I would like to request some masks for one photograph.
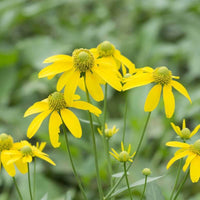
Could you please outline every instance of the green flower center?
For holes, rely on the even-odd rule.
[[[200,140],[197,140],[192,146],[191,144],[192,151],[197,154],[200,155]]]
[[[115,46],[111,43],[109,41],[105,41],[101,43],[97,46],[97,48],[98,52],[100,56],[100,57],[104,57],[113,55],[115,50]]]
[[[188,128],[185,128],[181,130],[182,136],[182,138],[187,139],[191,138],[190,137],[191,132],[190,131]]]
[[[86,49],[76,49],[75,51],[74,49],[73,55],[74,67],[82,73],[86,72],[86,71],[91,69],[94,65],[94,57],[90,51]]]
[[[20,150],[23,154],[24,155],[32,155],[32,148],[30,146],[26,145],[25,146],[20,149]]]
[[[154,72],[153,73],[153,77],[155,82],[162,85],[166,85],[169,84],[172,79],[172,74],[170,70],[168,70],[168,68],[164,66],[156,68]]]
[[[12,148],[11,147],[13,146],[13,138],[11,136],[4,133],[3,133],[1,134],[0,135],[0,151],[4,150],[8,150]]]
[[[64,94],[59,92],[55,92],[51,94],[48,96],[49,109],[50,108],[51,110],[55,110],[58,111],[66,107],[66,103],[64,99]]]
[[[119,161],[122,162],[127,162],[130,158],[129,154],[127,153],[129,152],[123,151],[119,154]]]

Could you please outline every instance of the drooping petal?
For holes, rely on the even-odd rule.
[[[191,132],[190,137],[190,138],[196,134],[199,130],[200,128],[200,123],[199,125],[195,127],[195,129]]]
[[[74,71],[71,75],[66,82],[66,84],[64,92],[64,97],[67,104],[67,105],[71,104],[72,100],[73,102],[73,97],[79,82],[80,76],[80,72],[78,71]]]
[[[189,144],[181,142],[173,141],[169,142],[168,143],[167,141],[166,146],[177,147],[184,148],[188,148],[191,146]]]
[[[72,57],[67,55],[61,55],[63,54],[59,55],[55,55],[47,58],[43,61],[43,63],[47,63],[60,62],[70,62],[71,61],[72,63]]]
[[[57,62],[50,65],[41,70],[38,75],[39,78],[47,77],[55,75],[66,71],[72,68],[73,66],[73,65],[72,61],[68,62]]]
[[[104,95],[101,87],[99,82],[98,81],[97,76],[95,72],[93,73],[92,73],[88,71],[87,73],[86,71],[86,84],[88,91],[94,100],[98,101],[102,101],[104,99]]]
[[[23,163],[21,159],[20,159],[16,161],[15,164],[20,172],[23,174],[27,173],[28,172],[28,168],[27,163]]]
[[[74,137],[79,138],[82,136],[82,131],[80,123],[78,119],[74,113],[68,109],[63,109],[59,112],[61,112],[61,115],[64,122],[67,127]]]
[[[48,157],[42,154],[41,152],[37,151],[33,153],[36,154],[34,155],[46,161],[55,166],[56,164]]]
[[[53,111],[50,110],[46,110],[48,111],[45,111],[41,113],[33,119],[33,120],[29,126],[27,132],[27,136],[28,138],[32,138],[35,134],[41,125],[41,124],[46,117]]]
[[[79,80],[78,87],[85,92],[85,88],[84,77],[81,77]]]
[[[176,81],[172,80],[171,83],[172,86],[183,95],[191,102],[189,103],[192,103],[191,99],[187,91],[183,85]]]
[[[37,102],[32,105],[32,106],[27,109],[24,115],[24,117],[28,117],[27,116],[41,112],[43,112],[49,109],[48,103],[43,101],[39,101],[41,102]]]
[[[50,115],[49,124],[49,134],[51,143],[54,148],[56,148],[60,146],[59,138],[60,128],[59,128],[62,123],[62,121],[60,117],[60,116],[57,111],[55,111]]]
[[[162,88],[163,87],[159,84],[158,84],[154,86],[150,91],[146,99],[146,100],[144,108],[145,112],[150,112],[154,110],[157,106],[159,102],[161,94]]]
[[[174,155],[174,156],[168,163],[166,167],[168,170],[169,168],[175,161],[180,159],[188,155],[189,151],[187,150],[185,151],[184,151],[181,153]]]
[[[132,76],[132,77],[125,79],[125,83],[126,82],[123,87],[123,89],[124,91],[129,89],[141,86],[146,85],[150,83],[154,82],[154,80],[152,74],[153,73],[142,73],[138,72],[137,74]]]
[[[174,113],[175,107],[175,101],[174,96],[172,92],[172,88],[171,85],[164,85],[163,90],[163,96],[165,109],[165,113],[167,118],[171,118]]]
[[[175,132],[181,137],[182,137],[182,134],[179,126],[177,126],[173,123],[172,122],[170,123]]]
[[[188,154],[188,156],[183,167],[183,171],[185,172],[193,159],[197,156],[197,155],[193,153],[189,153],[191,154]]]
[[[102,113],[100,109],[95,106],[92,105],[92,104],[82,101],[75,101],[69,106],[72,107],[79,109],[86,110],[87,110],[92,113],[96,115],[97,116],[98,116]]]
[[[196,156],[191,162],[190,167],[190,176],[191,180],[193,183],[198,182],[198,181],[200,177],[200,172],[199,168],[200,164],[200,156]]]

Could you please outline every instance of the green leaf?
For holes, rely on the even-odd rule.
[[[118,172],[120,173],[113,174],[112,177],[117,178],[121,178],[123,176],[124,172]],[[128,175],[131,173],[127,172],[127,176]]]
[[[156,200],[162,200],[166,199],[164,198],[158,185],[153,183],[153,184],[148,185],[146,191],[146,200],[153,200],[151,199]]]
[[[48,200],[48,193],[47,193],[40,199],[43,200]]]

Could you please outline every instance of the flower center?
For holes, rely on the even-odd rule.
[[[98,52],[100,56],[100,57],[104,57],[113,55],[113,54],[115,50],[115,46],[111,43],[109,41],[105,41],[101,43],[97,46],[97,48]]]
[[[200,155],[200,139],[198,140],[192,145],[191,146],[192,149],[191,150],[195,153],[199,155]]]
[[[49,109],[50,108],[51,110],[55,110],[58,111],[66,107],[66,103],[64,99],[64,94],[59,92],[55,92],[51,94],[48,96]]]
[[[128,153],[129,152],[123,151],[119,154],[119,161],[122,162],[127,162],[128,161],[130,157]]]
[[[86,71],[91,69],[94,65],[94,58],[92,54],[89,50],[85,49],[76,49],[75,51],[74,49],[73,55],[74,67],[82,73],[86,72]]]
[[[172,78],[172,74],[170,70],[168,70],[168,68],[163,66],[161,67],[156,68],[154,72],[153,73],[153,77],[155,82],[162,85],[166,85],[169,84]]]
[[[191,132],[190,131],[188,128],[185,128],[181,130],[181,132],[183,136],[181,136],[185,139],[189,139],[190,137]]]
[[[32,148],[30,146],[26,145],[25,146],[20,149],[20,150],[23,154],[24,155],[32,155]]]
[[[13,138],[11,136],[4,133],[0,134],[0,151],[7,150],[11,149],[11,148],[13,145]]]

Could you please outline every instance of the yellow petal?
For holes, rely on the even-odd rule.
[[[193,159],[196,157],[196,154],[192,153],[190,153],[187,158],[185,163],[183,167],[183,171],[185,172]]]
[[[55,166],[56,164],[48,157],[42,154],[41,152],[37,151],[33,153],[36,154],[34,155],[46,161]]]
[[[183,119],[182,128],[182,129],[186,128],[186,124],[185,119]]]
[[[62,125],[62,121],[60,117],[60,116],[57,111],[55,111],[50,115],[49,124],[49,134],[51,143],[54,148],[56,148],[60,146],[59,138],[60,128],[61,123]]]
[[[79,80],[78,87],[85,92],[85,88],[84,77],[81,77]]]
[[[79,109],[86,110],[87,110],[92,113],[96,115],[97,116],[98,116],[102,113],[100,109],[95,106],[92,105],[92,104],[82,101],[75,101],[69,106],[72,107]]]
[[[48,103],[43,101],[39,101],[41,102],[37,102],[32,105],[32,106],[27,109],[24,115],[24,117],[26,117],[33,114],[45,111],[49,109]]]
[[[23,163],[21,159],[19,159],[19,160],[15,162],[15,164],[20,172],[23,174],[27,173],[28,172],[28,168],[27,163]]]
[[[177,147],[184,148],[188,148],[191,146],[189,144],[181,142],[173,141],[169,142],[168,143],[167,141],[166,146]]]
[[[139,73],[137,74],[132,76],[132,77],[125,79],[125,83],[126,82],[123,87],[123,89],[124,91],[129,89],[141,86],[146,85],[153,82],[154,80],[152,74],[153,73]]]
[[[150,91],[147,97],[144,108],[145,112],[150,112],[154,110],[157,106],[159,102],[162,89],[162,86],[159,84],[158,84],[154,86]]]
[[[98,58],[99,57],[98,50],[95,48],[91,48],[89,51],[92,53],[95,58]]]
[[[104,99],[104,95],[101,87],[99,82],[98,81],[96,77],[97,76],[96,73],[93,73],[92,75],[92,73],[88,71],[87,73],[86,71],[86,83],[88,91],[94,100],[98,101],[102,101]]]
[[[82,136],[82,131],[80,123],[78,119],[75,114],[71,111],[67,109],[63,109],[59,112],[61,112],[61,115],[64,122],[67,127],[74,137],[79,138]]]
[[[66,71],[72,68],[73,66],[72,61],[70,62],[57,62],[50,65],[41,70],[38,75],[39,78],[47,77],[55,75]]]
[[[168,170],[169,168],[175,161],[184,157],[188,155],[189,151],[185,150],[187,151],[184,151],[181,153],[175,155],[168,163],[166,167]]]
[[[192,103],[191,99],[187,91],[183,85],[176,81],[172,80],[171,83],[172,86],[183,95],[191,102],[189,103]]]
[[[56,74],[52,75],[51,75],[47,77],[48,79],[49,80],[50,80],[54,78]]]
[[[27,132],[27,136],[28,138],[32,138],[35,134],[41,125],[41,124],[46,117],[51,113],[51,110],[46,110],[48,111],[45,111],[39,114],[39,115],[35,117],[29,126]]]
[[[174,123],[170,123],[175,132],[181,137],[182,137],[182,133],[181,132],[180,127],[176,126]]]
[[[32,156],[31,155],[27,155],[22,158],[22,162],[25,163],[30,162],[28,163],[32,162]]]
[[[190,137],[190,138],[196,134],[200,128],[200,123],[199,125],[195,127],[195,129],[191,132]]]
[[[110,152],[109,152],[115,159],[119,160],[119,159],[114,153]]]
[[[163,90],[163,96],[165,109],[165,113],[167,118],[171,118],[174,113],[175,107],[175,101],[174,96],[172,92],[172,88],[171,85],[164,85]]]
[[[129,144],[127,152],[129,153],[127,154],[130,154],[131,148],[131,144]]]
[[[110,86],[119,91],[121,91],[122,87],[121,83],[121,79],[119,73],[116,69],[114,70],[112,66],[111,68],[111,65],[104,63],[100,63],[100,66],[96,67],[93,67],[94,72],[98,74],[102,79],[110,85]]]
[[[71,75],[66,82],[66,84],[64,92],[65,102],[66,100],[67,105],[70,105],[73,100],[73,97],[79,82],[80,76],[80,72],[78,71],[74,71]]]
[[[191,162],[190,167],[190,176],[191,180],[193,183],[198,182],[198,181],[200,177],[200,172],[199,168],[200,164],[200,156],[196,156]]]
[[[47,63],[60,62],[58,61],[63,62],[67,62],[71,61],[72,63],[72,57],[67,55],[55,55],[50,57],[49,57],[43,61],[43,63]]]
[[[121,150],[124,151],[124,145],[122,141],[121,142]]]
[[[122,64],[122,73],[124,77],[127,73],[127,72],[126,68],[124,64]]]

